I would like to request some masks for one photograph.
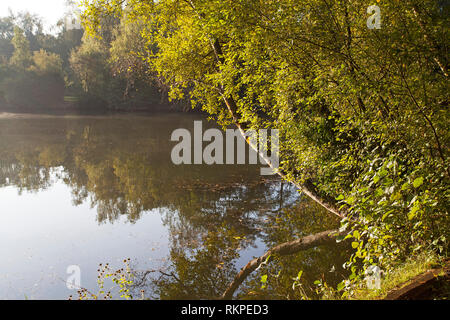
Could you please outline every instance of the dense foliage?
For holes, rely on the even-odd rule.
[[[347,230],[355,251],[347,265],[353,271],[349,280],[356,280],[360,274],[358,266],[378,265],[386,269],[408,256],[423,250],[435,250],[445,257],[448,253],[449,208],[448,125],[448,2],[432,0],[377,1],[381,11],[381,29],[367,27],[371,14],[366,0],[271,0],[267,1],[233,0],[169,0],[153,1],[85,0],[85,25],[90,34],[95,34],[104,17],[111,16],[134,23],[144,23],[140,33],[147,42],[138,45],[139,55],[145,58],[150,72],[155,70],[170,87],[171,98],[189,97],[195,107],[201,107],[222,125],[233,123],[246,129],[276,128],[281,131],[280,155],[282,160],[280,170],[286,179],[306,188],[312,184],[323,196],[321,201],[335,205],[331,198],[339,202],[343,230]]]

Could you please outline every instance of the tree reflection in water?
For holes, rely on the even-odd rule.
[[[136,223],[144,213],[154,209],[161,209],[164,223],[170,232],[170,260],[165,269],[154,272],[136,271],[137,279],[134,290],[145,290],[153,299],[207,299],[219,297],[241,266],[237,264],[241,252],[254,247],[267,248],[301,236],[336,227],[338,222],[316,205],[306,200],[302,200],[294,188],[273,178],[259,176],[259,166],[174,166],[170,159],[171,148],[170,135],[175,128],[192,128],[194,118],[186,115],[163,115],[150,117],[101,117],[31,118],[0,120],[0,187],[13,186],[20,191],[35,192],[47,189],[56,181],[62,181],[71,188],[74,206],[87,202],[97,209],[98,223],[113,223],[123,215],[132,223]],[[323,276],[333,284],[340,279],[341,266],[345,259],[342,244],[309,250],[290,257],[281,258],[261,268],[247,279],[238,294],[239,298],[299,298],[300,290],[292,288],[292,279],[300,270],[304,271],[305,287]],[[268,275],[269,285],[262,290],[260,280],[263,273]],[[335,273],[328,272],[334,265]]]

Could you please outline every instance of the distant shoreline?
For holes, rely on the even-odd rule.
[[[54,118],[66,118],[89,117],[107,117],[124,116],[147,117],[169,115],[179,115],[183,114],[188,117],[188,116],[201,115],[201,113],[195,112],[177,112],[173,111],[143,112],[116,112],[94,113],[75,113],[71,112],[63,113],[29,113],[25,112],[19,113],[6,112],[0,111],[0,120],[11,119],[27,119]]]
[[[0,108],[0,119],[34,118],[47,117],[93,116],[105,116],[126,115],[147,116],[171,114],[202,114],[203,112],[194,110],[184,111],[173,109],[169,107],[165,110],[161,109],[155,110],[98,110],[74,109],[75,108],[66,109],[51,109],[29,110],[12,110],[9,108]]]

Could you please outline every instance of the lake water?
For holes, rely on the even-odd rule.
[[[254,257],[263,254],[268,247],[338,225],[336,220],[317,206],[303,198],[292,186],[280,182],[277,177],[260,176],[261,165],[172,165],[170,154],[175,143],[170,141],[171,132],[179,127],[192,130],[194,120],[203,120],[204,128],[214,126],[198,115],[167,114],[148,116],[115,115],[111,116],[17,116],[0,118],[0,299],[67,299],[70,295],[77,296],[76,290],[67,289],[68,266],[78,266],[81,271],[81,286],[92,291],[98,291],[97,281],[99,264],[109,263],[112,268],[124,268],[123,260],[129,258],[133,273],[143,277],[132,290],[144,290],[146,297],[154,299],[204,299],[217,297],[243,265]],[[333,284],[341,278],[340,267],[344,261],[343,247],[337,245],[311,250],[276,262],[251,276],[238,293],[249,298],[288,298],[290,284],[272,282],[268,289],[261,289],[260,273],[273,272],[280,268],[295,275],[303,269],[305,285],[310,285],[314,280],[325,277]]]

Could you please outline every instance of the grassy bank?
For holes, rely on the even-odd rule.
[[[426,272],[431,269],[438,269],[444,265],[444,260],[431,252],[425,252],[406,261],[396,266],[391,270],[385,274],[381,282],[381,288],[377,290],[371,290],[367,288],[365,283],[360,284],[361,288],[357,290],[351,298],[361,300],[377,300],[386,298],[387,294],[393,290],[401,289],[408,285],[414,278]]]

